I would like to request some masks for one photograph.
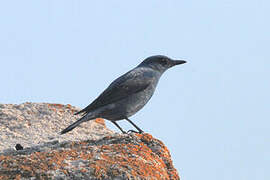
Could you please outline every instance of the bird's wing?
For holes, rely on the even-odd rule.
[[[116,102],[127,97],[128,96],[141,91],[147,88],[151,83],[153,79],[153,75],[150,73],[146,71],[146,72],[140,69],[133,69],[117,79],[109,85],[109,87],[96,99],[89,105],[85,108],[75,114],[86,113],[87,113],[97,108]]]

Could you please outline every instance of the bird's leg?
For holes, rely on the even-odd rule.
[[[129,119],[128,118],[124,118],[133,125],[138,131],[138,133],[141,133],[139,134],[143,133],[143,130],[142,130],[135,124]],[[134,132],[136,131],[130,130],[129,129],[130,132]]]
[[[120,129],[123,134],[127,134],[126,133],[115,121],[111,121],[112,123]]]

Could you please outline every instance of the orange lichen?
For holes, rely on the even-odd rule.
[[[95,122],[100,124],[104,126],[106,126],[105,123],[104,119],[100,118],[97,118],[96,120],[95,118]]]
[[[86,169],[82,169],[80,170],[82,173],[86,173],[88,171]]]
[[[47,106],[52,107],[59,108],[63,108],[65,106],[61,104],[50,104]]]
[[[90,168],[96,178],[102,179],[121,174],[126,173],[126,176],[135,179],[139,177],[143,179],[179,179],[177,172],[173,167],[169,151],[160,140],[155,139],[149,134],[135,134],[139,140],[135,142],[126,140],[127,141],[120,142],[96,145],[91,144],[87,141],[70,143],[67,147],[46,152],[35,152],[29,155],[11,156],[0,156],[0,161],[1,165],[0,170],[5,171],[9,171],[13,170],[14,174],[1,174],[0,179],[8,179],[36,177],[40,177],[41,174],[46,174],[50,179],[50,175],[46,172],[59,170],[65,174],[68,178],[69,172],[69,162],[80,160],[88,162],[81,167],[78,165],[71,169],[79,169],[79,172],[84,173],[90,172]],[[152,150],[149,144],[154,142],[161,148],[156,148]],[[113,137],[109,137],[104,140],[109,142]],[[120,140],[126,137],[118,137]],[[14,169],[20,170],[15,172]]]
[[[73,114],[75,114],[73,113],[77,111],[73,108],[75,107],[73,107],[69,104],[65,105],[61,104],[48,104],[48,107],[55,112],[59,111],[60,113],[64,113],[65,112],[64,108],[66,108],[70,110],[72,115]]]
[[[131,174],[135,177],[141,176],[144,177],[155,177],[159,179],[165,176],[165,179],[169,179],[169,177],[164,170],[163,166],[165,166],[163,161],[156,156],[158,155],[153,154],[151,150],[147,146],[142,143],[140,147],[137,145],[129,144],[123,145],[119,144],[109,145],[104,145],[100,147],[101,153],[101,159],[96,161],[90,165],[95,169],[96,176],[100,178],[102,175],[106,175],[106,172],[110,171],[113,165],[118,164],[125,172],[132,168]],[[111,155],[104,153],[104,150],[109,150],[117,155]],[[154,160],[159,162],[155,164],[160,164],[160,166],[153,166]],[[150,163],[145,163],[145,161],[153,161]]]
[[[15,179],[18,180],[22,179],[21,178],[21,175],[19,174],[20,175],[16,175]]]

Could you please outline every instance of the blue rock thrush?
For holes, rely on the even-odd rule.
[[[173,60],[168,57],[161,55],[157,55],[146,58],[143,62],[133,69],[115,80],[109,86],[102,94],[89,105],[85,108],[75,114],[76,115],[82,113],[83,115],[80,119],[69,126],[60,133],[62,134],[67,133],[82,123],[97,118],[102,118],[106,119],[110,121],[115,125],[124,133],[126,133],[117,123],[116,121],[126,119],[130,123],[137,129],[139,133],[144,132],[128,118],[133,115],[137,112],[144,107],[145,104],[149,101],[152,96],[154,92],[158,82],[162,74],[168,69],[176,65],[186,63],[186,61],[182,60]],[[131,130],[129,131],[135,132]]]

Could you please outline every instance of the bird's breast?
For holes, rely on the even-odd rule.
[[[128,98],[126,99],[125,106],[125,111],[128,117],[131,116],[137,112],[144,107],[151,98],[154,92],[155,88],[155,87],[150,86],[144,90],[136,93],[132,95]]]

